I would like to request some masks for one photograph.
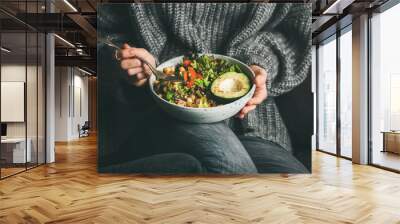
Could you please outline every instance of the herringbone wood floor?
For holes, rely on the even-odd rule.
[[[0,181],[0,223],[158,223],[366,223],[381,224],[392,223],[400,223],[400,175],[368,166],[351,165],[351,162],[321,153],[315,152],[313,156],[313,175],[279,175],[224,177],[149,177],[129,175],[105,175],[96,173],[96,139],[92,137],[79,141],[57,145],[57,163],[40,167],[10,178]]]

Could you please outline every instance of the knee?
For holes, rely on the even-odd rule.
[[[202,173],[203,171],[203,167],[200,161],[194,157],[188,154],[182,153],[173,153],[173,158],[171,158],[171,162],[175,164],[173,166],[177,168],[176,172],[174,173],[183,173],[181,174],[188,173]]]
[[[237,158],[232,158],[226,157],[228,158],[199,159],[201,162],[205,173],[231,174],[253,174],[258,173],[257,169],[254,164],[251,160],[246,158],[242,160]]]
[[[214,125],[209,125],[203,128],[201,132],[197,132],[197,136],[189,136],[192,142],[190,147],[186,146],[186,150],[198,160],[200,161],[206,172],[211,173],[236,174],[246,174],[257,173],[257,170],[254,164],[246,150],[235,134],[223,124],[216,124]]]
[[[188,154],[184,153],[165,153],[163,154],[158,154],[151,156],[135,160],[122,163],[115,164],[105,167],[99,168],[99,172],[122,173],[140,173],[163,174],[181,174],[198,173],[202,173],[203,169],[202,165],[199,160],[192,156]]]
[[[235,174],[250,174],[257,173],[257,169],[254,164],[250,157],[247,153],[245,149],[236,145],[214,145],[210,144],[209,147],[202,147],[201,150],[196,151],[192,154],[201,164],[203,168],[205,173]]]
[[[291,153],[275,143],[265,140],[258,138],[251,137],[247,138],[241,138],[242,142],[245,146],[245,147],[260,173],[309,173],[309,172],[300,161],[297,160]]]
[[[165,130],[159,135],[161,139],[155,143],[161,150],[168,150],[185,154],[189,154],[199,161],[205,173],[243,174],[246,173],[257,173],[257,169],[243,146],[235,134],[224,123],[204,124],[177,123],[158,128],[158,131]]]

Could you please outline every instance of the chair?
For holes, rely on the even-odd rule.
[[[90,128],[89,121],[85,121],[85,122],[81,127],[78,123],[78,128],[79,138],[84,137],[85,137],[89,136],[89,132]]]

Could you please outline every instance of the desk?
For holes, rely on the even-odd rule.
[[[7,163],[20,163],[31,162],[31,148],[32,142],[30,138],[27,139],[27,143],[26,152],[25,149],[25,138],[4,138],[6,139],[1,139],[1,156],[6,162]]]
[[[382,132],[383,134],[383,152],[390,152],[400,154],[400,131],[385,131],[387,132]]]

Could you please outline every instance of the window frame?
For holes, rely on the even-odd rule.
[[[373,69],[372,64],[372,48],[373,42],[372,44],[373,39],[372,30],[372,19],[374,18],[374,14],[379,14],[383,13],[391,8],[400,4],[400,0],[389,0],[378,7],[368,11],[368,18],[367,22],[368,24],[367,37],[368,43],[367,65],[368,93],[368,123],[367,127],[368,127],[367,133],[368,131],[368,157],[367,159],[368,165],[376,167],[382,169],[397,173],[400,173],[400,170],[381,165],[373,162],[373,138],[372,121],[373,117],[372,110],[373,105],[372,104],[372,78],[373,74],[372,73]]]
[[[351,32],[352,28],[352,23],[350,23],[345,26],[326,38],[320,41],[316,45],[316,123],[317,121],[316,128],[316,151],[325,153],[342,158],[349,160],[352,160],[352,158],[342,155],[341,150],[341,128],[340,105],[341,101],[340,96],[341,91],[340,87],[341,81],[341,67],[340,62],[341,58],[340,51],[340,40],[341,36],[348,32]],[[329,42],[331,41],[336,41],[336,152],[334,153],[328,151],[320,148],[319,137],[320,130],[319,129],[319,121],[320,123],[319,114],[319,106],[320,98],[319,87],[320,81],[319,66],[320,68],[319,61],[319,52],[318,50],[321,44]]]

